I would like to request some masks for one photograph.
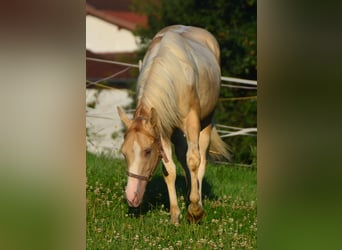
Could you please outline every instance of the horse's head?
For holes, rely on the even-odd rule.
[[[153,109],[148,113],[145,113],[141,115],[136,115],[134,119],[130,120],[119,107],[118,112],[121,119],[127,128],[127,130],[121,150],[126,160],[128,180],[126,190],[126,196],[129,206],[136,207],[140,205],[144,194],[147,182],[149,181],[159,162],[159,156],[161,148],[159,135],[156,131],[155,124],[155,115]]]

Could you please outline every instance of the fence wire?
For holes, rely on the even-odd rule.
[[[137,64],[125,63],[116,61],[97,58],[90,57],[86,57],[87,60],[92,61],[103,63],[115,64],[116,65],[125,66],[126,68],[116,73],[93,82],[94,81],[87,80],[87,87],[93,85],[109,89],[116,89],[113,87],[101,84],[101,82],[114,78],[132,68],[140,68],[141,61]],[[217,128],[222,128],[218,130],[220,134],[221,138],[223,138],[240,135],[251,136],[256,136],[257,128],[241,128],[224,125],[216,124]],[[221,80],[224,81],[242,84],[249,85],[249,86],[238,85],[226,84],[221,84],[222,87],[237,88],[246,89],[257,90],[257,81],[231,77],[221,76]],[[257,96],[248,96],[246,97],[220,98],[220,101],[233,101],[240,100],[257,99]],[[89,116],[95,117],[92,115],[86,115]],[[97,118],[103,118],[102,116]],[[128,91],[132,92],[131,90]]]
[[[141,67],[137,64],[126,63],[117,61],[103,59],[90,57],[86,57],[86,59],[90,61],[94,61],[104,63],[114,64],[117,65],[130,67],[135,68],[139,68]],[[228,82],[232,82],[249,85],[257,86],[257,81],[231,77],[221,76],[221,80],[224,81]],[[107,78],[109,79],[111,78],[107,77],[102,79],[103,80]],[[233,87],[237,88],[240,86],[235,86]],[[226,87],[229,87],[229,85],[226,85]],[[241,87],[246,88],[246,87],[241,86]]]

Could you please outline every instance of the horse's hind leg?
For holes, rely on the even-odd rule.
[[[199,142],[199,146],[201,159],[200,165],[198,171],[198,176],[199,190],[200,200],[199,202],[202,207],[202,183],[205,172],[206,164],[207,151],[210,141],[210,139],[212,126],[211,124],[206,127],[200,132]]]
[[[189,197],[190,201],[188,208],[188,215],[187,217],[190,222],[198,222],[203,218],[204,212],[200,200],[201,199],[199,191],[198,171],[199,169],[201,158],[199,150],[199,145],[200,123],[198,114],[195,110],[191,110],[188,115],[186,119],[185,126],[185,131],[188,147],[186,156],[186,160],[188,167],[190,171],[191,183],[191,188]]]

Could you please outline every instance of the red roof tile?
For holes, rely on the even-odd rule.
[[[143,26],[147,26],[147,16],[137,14],[133,12],[127,11],[119,11],[105,10],[101,10],[106,14],[116,17],[134,24],[137,26],[138,25]]]
[[[120,11],[129,11],[132,0],[110,0],[112,1],[106,0],[86,0],[86,3],[91,5],[98,9],[108,9]]]
[[[146,16],[137,14],[133,12],[129,11],[120,11],[108,9],[97,9],[94,7],[88,4],[86,4],[86,8],[87,14],[89,14],[97,17],[113,24],[118,26],[120,28],[124,28],[132,31],[136,29],[137,26],[141,26],[146,27],[148,22]]]

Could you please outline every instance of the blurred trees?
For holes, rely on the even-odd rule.
[[[217,39],[219,43],[221,52],[221,65],[222,75],[257,80],[257,18],[257,0],[144,0],[146,1],[133,0],[132,9],[137,12],[148,16],[148,28],[138,28],[136,32],[137,36],[141,37],[141,44],[140,59],[144,54],[149,41],[161,29],[166,26],[174,24],[181,24],[201,27],[206,29],[212,33]],[[218,105],[215,115],[215,121],[216,123],[239,127],[257,127],[257,110],[256,99],[238,100],[229,100],[229,98],[252,96],[256,96],[256,90],[252,90],[225,88],[221,88],[221,100]],[[234,161],[236,162],[249,164],[255,161],[256,153],[256,137],[244,136],[227,137],[226,141],[230,146]]]

